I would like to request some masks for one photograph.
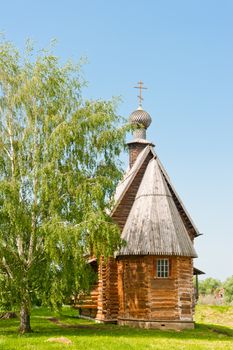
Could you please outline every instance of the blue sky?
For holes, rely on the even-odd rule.
[[[58,42],[55,52],[64,61],[70,58],[77,62],[81,56],[87,56],[89,62],[84,68],[85,77],[89,83],[84,92],[84,97],[109,99],[113,96],[122,96],[122,102],[118,109],[119,113],[127,117],[137,106],[137,92],[133,87],[138,80],[143,80],[148,88],[145,92],[143,106],[152,116],[153,122],[148,131],[148,139],[156,143],[156,150],[183,201],[199,229],[204,235],[196,240],[196,248],[200,257],[194,264],[206,272],[206,277],[215,277],[223,280],[233,274],[233,143],[233,1],[221,0],[182,0],[137,0],[119,1],[87,0],[13,1],[9,0],[1,3],[0,20],[0,30],[21,49],[26,38],[32,38],[38,47],[48,46],[51,39],[56,38]]]

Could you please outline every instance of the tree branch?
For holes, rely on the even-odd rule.
[[[13,274],[9,266],[6,261],[5,257],[3,257],[2,260],[2,264],[6,271],[8,275],[12,280],[13,278]]]

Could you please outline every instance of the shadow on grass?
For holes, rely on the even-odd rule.
[[[47,315],[45,317],[41,316],[36,316],[32,317],[32,327],[35,332],[21,336],[23,337],[34,338],[44,338],[64,336],[67,337],[73,336],[84,337],[97,337],[95,336],[104,337],[109,337],[146,338],[169,339],[186,340],[184,339],[207,340],[213,342],[223,340],[233,342],[233,329],[228,327],[209,324],[204,324],[198,323],[194,330],[187,330],[179,332],[175,331],[164,331],[148,329],[140,329],[113,325],[99,324],[89,321],[84,321],[67,315],[67,318],[64,314],[58,322],[62,323],[55,323],[48,320]],[[0,321],[0,335],[3,335],[13,337],[18,337],[17,332],[19,325],[19,320],[4,320]],[[65,323],[67,322],[72,319],[73,319],[75,323]]]

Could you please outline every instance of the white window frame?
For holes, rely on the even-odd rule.
[[[161,259],[157,259],[156,264],[156,277],[159,278],[169,278],[170,274],[170,266],[169,259],[167,258],[163,258]]]

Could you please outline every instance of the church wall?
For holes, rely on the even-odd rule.
[[[191,258],[183,257],[151,256],[123,256],[116,259],[110,257],[106,263],[104,259],[100,260],[98,268],[98,286],[93,289],[90,296],[86,296],[83,300],[84,304],[79,306],[82,315],[96,318],[97,321],[109,322],[118,321],[122,325],[129,325],[138,327],[168,329],[174,329],[193,328],[193,309],[194,305],[193,298],[193,264]],[[161,259],[163,258],[169,258],[170,274],[168,278],[156,278],[156,259]]]
[[[103,258],[100,261],[98,269],[98,292],[97,311],[96,320],[103,321],[115,321],[117,320],[119,304],[118,301],[118,289],[117,266],[117,261],[113,258],[109,258],[106,263]]]
[[[179,311],[179,315],[180,319],[184,321],[193,319],[194,305],[195,304],[194,297],[193,274],[193,259],[189,258],[181,257],[177,257],[177,285],[178,295]]]
[[[148,318],[150,313],[149,307],[148,290],[149,292],[148,263],[149,257],[133,256],[127,257],[121,257],[118,261],[118,275],[119,297],[119,311],[118,318],[126,318],[143,319]]]
[[[193,275],[192,266],[192,259],[183,257],[169,257],[170,268],[170,274],[168,278],[156,278],[156,258],[169,258],[164,256],[125,256],[118,258],[118,280],[119,302],[119,323],[122,324],[132,325],[149,328],[170,328],[174,329],[193,328],[192,315],[193,317],[193,288],[192,279]]]
[[[97,311],[98,291],[98,285],[96,284],[94,285],[93,285],[91,290],[89,294],[80,295],[75,301],[75,303],[74,307],[78,309],[79,311],[79,315],[95,319]]]
[[[175,320],[179,318],[178,313],[178,301],[177,278],[177,257],[169,257],[169,258],[170,273],[168,278],[156,278],[156,268],[157,258],[162,259],[168,257],[164,256],[160,256],[158,257],[151,257],[150,262],[150,295],[151,293],[150,304],[151,312],[150,317],[151,319],[166,320]]]

